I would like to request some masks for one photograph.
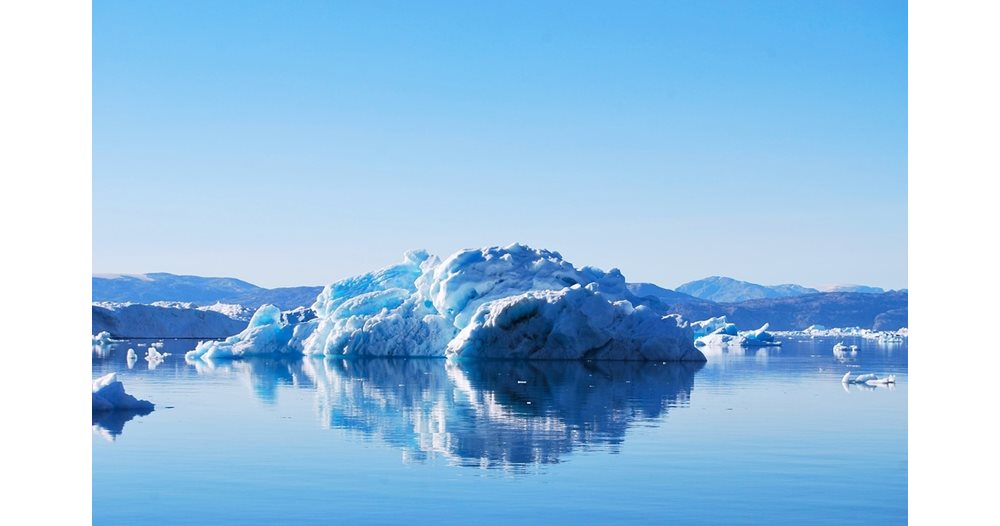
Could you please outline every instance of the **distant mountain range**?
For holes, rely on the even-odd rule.
[[[893,330],[907,326],[908,293],[904,290],[887,292],[875,287],[854,286],[833,289],[834,293],[795,285],[764,286],[723,277],[712,277],[683,285],[674,291],[651,283],[628,283],[627,287],[639,300],[679,314],[689,321],[724,315],[741,328],[756,328],[768,322],[773,330],[799,330],[815,324],[831,327],[859,327],[880,330]],[[266,289],[238,279],[175,275],[166,273],[152,273],[137,275],[93,275],[93,301],[129,302],[148,304],[159,301],[189,302],[201,305],[210,305],[216,302],[238,304],[254,309],[265,303],[273,304],[284,310],[311,306],[323,287],[297,287]]]
[[[758,299],[791,297],[824,292],[850,292],[876,294],[881,294],[887,291],[881,288],[861,285],[843,285],[824,287],[820,289],[806,287],[794,284],[784,284],[767,286],[720,276],[713,276],[690,282],[681,285],[675,290],[701,299],[724,303],[732,303]]]
[[[95,274],[92,278],[92,301],[148,303],[160,301],[192,302],[203,306],[217,302],[237,304],[254,309],[263,304],[273,304],[284,310],[311,305],[323,288],[319,286],[308,286],[266,289],[238,279],[222,277],[205,277],[164,273],[109,275]]]

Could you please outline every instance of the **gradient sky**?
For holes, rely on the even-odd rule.
[[[423,248],[444,256],[458,249],[518,241],[559,251],[577,266],[619,267],[630,281],[651,281],[670,287],[712,274],[767,284],[862,283],[890,288],[907,287],[907,12],[905,1],[658,2],[381,2],[121,1],[93,0],[93,268],[95,272],[164,272],[238,277],[266,287],[324,283],[397,262],[406,249]]]

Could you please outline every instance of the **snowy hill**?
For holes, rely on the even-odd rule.
[[[850,292],[874,294],[880,294],[887,291],[879,287],[875,287],[862,285],[831,285],[820,287],[820,291],[825,292]]]
[[[786,284],[766,286],[722,276],[713,276],[706,278],[686,283],[678,287],[676,291],[699,298],[716,302],[729,303],[739,302],[757,299],[790,297],[825,292],[851,292],[877,294],[887,292],[881,288],[861,285],[832,285],[817,289],[794,284]]]
[[[239,305],[253,309],[263,304],[272,304],[284,310],[311,305],[323,287],[311,286],[266,289],[238,279],[221,277],[205,277],[164,273],[150,273],[148,274],[124,275],[94,274],[92,278],[92,301],[126,302],[150,304],[157,301],[180,302],[189,302],[204,306],[218,303]]]

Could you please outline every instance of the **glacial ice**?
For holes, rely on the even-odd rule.
[[[208,359],[283,353],[336,356],[446,356],[454,358],[565,358],[687,360],[704,361],[704,356],[692,346],[692,331],[675,316],[668,316],[645,304],[626,288],[624,276],[616,269],[607,272],[591,267],[575,268],[557,252],[516,245],[459,251],[442,261],[424,251],[407,251],[401,263],[377,271],[342,280],[325,287],[312,306],[316,318],[296,323],[272,306],[261,306],[244,331],[223,341],[202,341],[187,357]]]
[[[148,412],[154,410],[154,405],[148,401],[137,399],[126,392],[122,383],[117,380],[116,373],[111,373],[92,381],[92,412],[124,410]]]

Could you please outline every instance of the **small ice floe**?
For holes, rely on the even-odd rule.
[[[873,386],[878,385],[886,385],[895,384],[896,379],[895,375],[889,375],[881,377],[873,373],[860,374],[852,379],[851,376],[851,372],[847,372],[842,378],[842,384],[861,384]]]
[[[760,347],[779,346],[783,343],[774,337],[771,333],[767,332],[770,323],[765,323],[758,330],[741,332],[738,334],[743,338],[741,345],[748,347]]]
[[[868,380],[865,383],[868,385],[882,385],[895,384],[895,375],[888,375],[887,377],[881,378],[876,378]]]
[[[137,360],[137,355],[134,349],[129,348],[127,353],[126,360],[127,368],[132,369]]]
[[[833,354],[836,359],[842,363],[851,362],[855,360],[858,354],[858,345],[846,345],[842,342],[838,342],[833,349]]]
[[[148,369],[153,370],[160,364],[164,361],[165,357],[169,356],[171,353],[161,353],[153,347],[149,347],[146,353],[145,358],[148,364]]]
[[[107,357],[111,349],[117,341],[112,338],[109,332],[103,331],[96,335],[92,335],[92,348],[94,353],[101,357]]]
[[[859,349],[857,345],[849,345],[851,346],[846,345],[842,342],[840,342],[835,345],[833,349],[835,354],[851,352],[856,354]]]

